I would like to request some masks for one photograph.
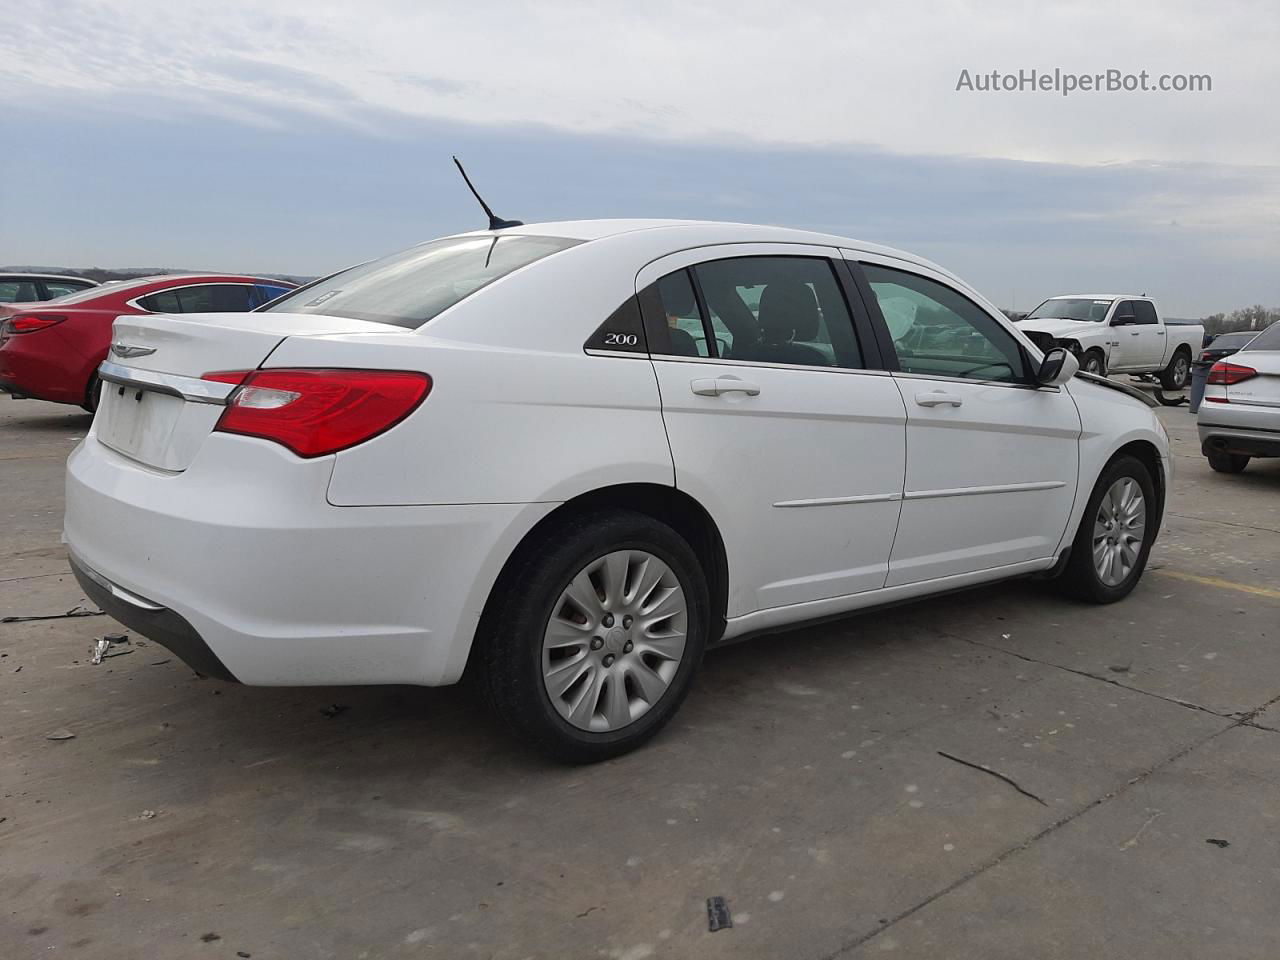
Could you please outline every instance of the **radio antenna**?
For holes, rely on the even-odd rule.
[[[505,220],[496,216],[475,188],[458,158],[454,155],[452,158],[467,186],[482,208],[489,221],[488,229],[495,230],[523,225],[522,221],[512,220]]]

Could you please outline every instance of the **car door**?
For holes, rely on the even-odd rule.
[[[1135,318],[1135,323],[1130,332],[1130,341],[1137,344],[1136,350],[1137,366],[1142,369],[1158,369],[1166,366],[1167,354],[1167,332],[1165,326],[1160,324],[1154,304],[1147,300],[1132,300],[1131,304]],[[1132,330],[1138,333],[1136,338],[1132,336]]]
[[[891,555],[887,586],[909,584],[999,568],[1051,557],[1066,527],[1076,488],[1080,419],[1071,395],[1057,387],[1034,386],[1029,354],[1004,320],[963,292],[946,276],[892,259],[859,255],[862,263],[854,268],[882,333],[907,414],[907,461],[901,518]]]
[[[1149,358],[1151,351],[1150,342],[1152,338],[1149,329],[1144,337],[1144,328],[1138,318],[1134,300],[1119,300],[1116,304],[1108,321],[1112,344],[1108,359],[1108,369],[1112,371],[1141,370],[1150,365]]]
[[[884,586],[904,481],[906,410],[889,373],[877,369],[878,353],[864,308],[833,261],[834,249],[787,244],[746,244],[684,252],[664,258],[639,271],[637,286],[675,469],[675,484],[706,506],[724,536],[729,566],[728,616],[879,589]]]

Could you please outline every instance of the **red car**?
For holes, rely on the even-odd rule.
[[[296,285],[283,280],[223,275],[172,275],[145,278],[108,284],[41,303],[0,304],[0,389],[12,395],[80,405],[91,412],[96,408],[100,384],[96,372],[111,346],[112,324],[117,316],[153,313],[176,314],[250,311],[294,289]]]

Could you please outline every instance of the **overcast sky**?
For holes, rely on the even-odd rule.
[[[1259,302],[1280,306],[1280,6],[1272,0],[1039,4],[1027,2],[858,4],[826,2],[469,3],[141,0],[104,3],[8,0],[0,42],[0,263],[211,268],[314,274],[482,222],[447,161],[457,151],[500,215],[528,220],[602,216],[708,217],[813,227],[912,249],[959,271],[997,302],[1025,308],[1054,293],[1107,288],[1152,293],[1174,315],[1194,315]],[[1208,74],[1213,90],[1204,92],[957,92],[960,73],[1044,71]]]

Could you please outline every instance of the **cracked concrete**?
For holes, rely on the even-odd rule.
[[[1254,464],[1239,478],[1212,475],[1199,457],[1190,416],[1162,410],[1180,455],[1168,531],[1153,553],[1153,570],[1127,602],[1107,609],[1072,605],[1030,582],[996,586],[716,651],[677,722],[647,750],[588,770],[548,766],[507,741],[466,689],[255,689],[198,680],[164,649],[135,640],[135,654],[90,666],[89,645],[112,621],[96,618],[0,623],[0,956],[45,957],[53,949],[96,958],[319,957],[858,957],[878,955],[973,957],[1270,957],[1278,938],[1275,752],[1280,745],[1280,598],[1238,588],[1276,589],[1271,570],[1280,558],[1280,462]],[[82,601],[58,545],[62,460],[89,420],[64,408],[1,398],[0,615],[61,613]],[[706,898],[726,897],[735,926],[708,933]],[[44,739],[64,727],[74,740]]]

